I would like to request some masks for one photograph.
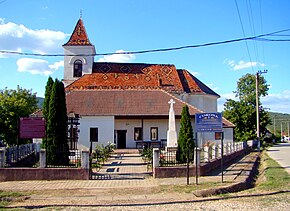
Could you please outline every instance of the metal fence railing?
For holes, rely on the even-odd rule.
[[[179,159],[178,158],[177,151],[169,151],[161,150],[160,155],[160,166],[181,166],[186,165],[186,161],[182,161]]]
[[[61,146],[56,148],[47,150],[46,157],[46,161],[48,169],[49,168],[76,168],[81,166],[81,151],[79,150],[69,150],[67,146]]]
[[[29,162],[30,160],[31,165],[35,164],[38,160],[38,156],[39,156],[37,149],[38,148],[38,144],[34,143],[30,143],[32,144],[27,144],[16,146],[6,148],[5,153],[5,167],[8,167],[21,166],[21,162],[30,157]],[[28,165],[27,162],[26,165]]]

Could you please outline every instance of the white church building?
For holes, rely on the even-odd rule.
[[[180,122],[182,107],[187,104],[192,120],[192,125],[194,130],[195,116],[196,113],[210,112],[217,112],[217,100],[220,96],[204,84],[189,72],[183,69],[178,69],[172,64],[119,63],[101,62],[94,62],[95,47],[89,40],[82,19],[79,19],[71,36],[67,43],[63,45],[65,57],[64,60],[64,81],[66,92],[67,112],[80,115],[79,136],[78,145],[86,147],[94,146],[97,144],[107,145],[109,143],[115,143],[117,148],[137,148],[139,143],[156,144],[166,145],[170,105],[168,103],[172,98],[175,102],[174,107],[177,136],[180,128]],[[223,117],[224,142],[233,142],[233,131],[234,125]],[[219,142],[217,134],[213,132],[201,134],[202,144],[209,142]]]

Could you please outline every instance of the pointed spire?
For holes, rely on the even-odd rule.
[[[92,45],[89,40],[87,34],[81,17],[78,21],[72,34],[69,40],[64,46],[77,46]],[[82,17],[82,12],[81,15]]]

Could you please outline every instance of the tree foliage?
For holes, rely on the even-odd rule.
[[[65,96],[64,90],[64,86],[62,82],[56,79],[52,86],[49,103],[49,107],[47,117],[47,141],[46,145],[48,162],[49,164],[58,165],[68,165],[69,160],[68,155],[69,157],[69,150],[67,140],[67,116]]]
[[[0,136],[3,141],[10,146],[13,145],[22,144],[27,142],[27,140],[17,139],[18,133],[18,122],[20,117],[27,117],[37,109],[37,104],[36,93],[32,93],[32,91],[21,88],[18,86],[16,90],[10,89],[5,88],[4,90],[0,91]]]
[[[182,110],[181,116],[179,136],[178,139],[178,148],[177,159],[181,162],[186,162],[188,153],[189,151],[189,160],[193,160],[194,144],[193,135],[193,131],[191,123],[191,120],[188,107],[189,106],[185,105]]]
[[[45,97],[43,102],[43,106],[42,111],[44,119],[45,117],[46,123],[48,119],[49,109],[49,104],[51,96],[52,91],[52,87],[54,83],[53,79],[50,76],[47,81],[47,83],[45,89]],[[46,148],[46,138],[44,138],[42,143],[44,148]],[[46,132],[47,130],[47,123],[46,125]]]
[[[236,125],[234,132],[234,136],[236,141],[242,141],[255,139],[257,137],[256,132],[257,128],[256,127],[257,122],[256,115],[256,76],[252,74],[247,74],[238,80],[237,85],[237,90],[233,93],[235,93],[238,100],[229,99],[225,102],[223,116]],[[267,125],[271,122],[268,114],[263,107],[259,100],[260,127],[260,131],[262,135],[265,135]],[[259,99],[262,96],[266,96],[269,88],[263,76],[259,76]]]

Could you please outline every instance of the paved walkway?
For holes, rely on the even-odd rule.
[[[275,145],[268,149],[267,152],[270,157],[275,160],[290,174],[290,144],[289,142],[287,143],[281,143],[277,145]]]

